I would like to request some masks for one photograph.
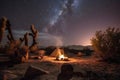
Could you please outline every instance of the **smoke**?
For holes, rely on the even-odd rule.
[[[39,32],[37,41],[39,44],[39,46],[54,46],[52,45],[57,46],[62,46],[63,44],[62,37],[58,36],[60,37],[53,35],[52,35],[48,33],[43,32],[45,33],[41,32]],[[27,30],[20,30],[22,31],[18,30],[13,30],[13,34],[16,34],[14,35],[15,39],[23,38],[23,37],[26,32],[31,32]],[[33,44],[32,43],[32,37],[29,37],[29,45]],[[6,38],[6,40],[7,40],[7,39]]]
[[[53,46],[51,45],[58,46],[62,46],[63,44],[63,42],[62,37],[53,35],[46,33],[39,33],[39,38],[38,39],[40,43],[40,45],[49,46]]]

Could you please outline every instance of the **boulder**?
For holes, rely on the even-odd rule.
[[[29,66],[26,71],[23,78],[20,80],[32,80],[38,76],[44,75],[49,73],[49,72],[42,69],[31,66]]]

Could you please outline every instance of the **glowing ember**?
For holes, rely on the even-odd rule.
[[[68,60],[68,57],[65,57],[63,54],[59,56],[55,59],[60,60]]]
[[[64,60],[64,55],[60,55],[58,59],[60,60]]]

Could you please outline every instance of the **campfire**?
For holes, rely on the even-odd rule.
[[[64,50],[57,47],[52,53],[51,56],[55,57],[57,61],[68,61],[68,58],[65,53]]]
[[[56,60],[61,61],[68,61],[68,57],[67,57],[62,54],[60,55],[57,57],[56,56]]]

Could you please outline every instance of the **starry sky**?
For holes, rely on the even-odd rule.
[[[9,19],[11,24],[12,24],[12,28],[14,36],[16,39],[23,36],[25,33],[30,31],[30,25],[33,23],[39,32],[39,34],[38,41],[41,46],[48,46],[53,45],[57,46],[64,45],[88,45],[90,44],[90,40],[94,35],[94,33],[98,30],[103,30],[110,26],[115,27],[119,27],[120,25],[120,0],[0,0],[0,17],[5,16]]]

